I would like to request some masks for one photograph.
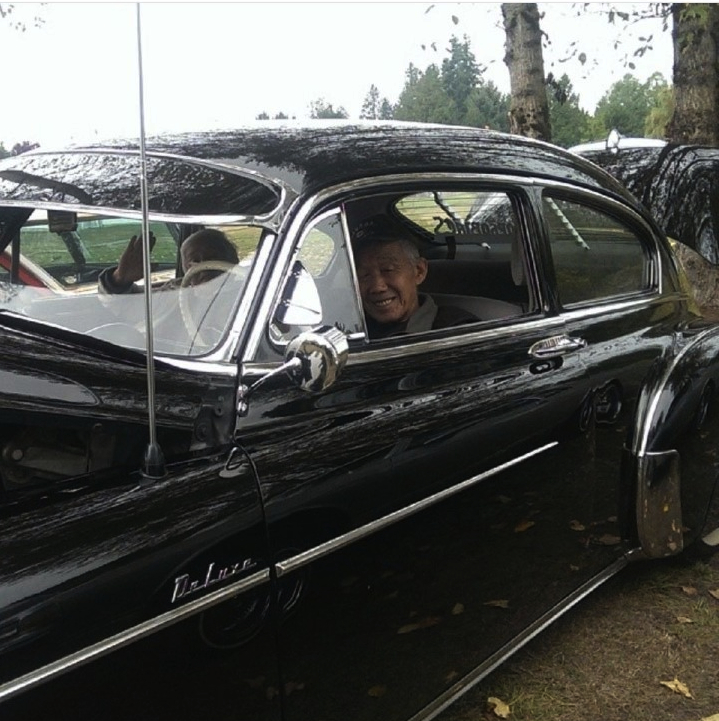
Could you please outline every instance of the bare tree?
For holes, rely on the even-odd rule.
[[[509,114],[510,132],[551,142],[551,131],[549,111],[545,81],[542,48],[542,34],[537,4],[503,3],[501,7],[506,36],[504,61],[509,70],[510,77],[511,99]]]

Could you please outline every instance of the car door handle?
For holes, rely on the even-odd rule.
[[[538,341],[531,346],[529,350],[529,355],[538,359],[543,359],[560,357],[584,348],[587,346],[587,342],[582,338],[575,338],[565,335],[554,336]]]

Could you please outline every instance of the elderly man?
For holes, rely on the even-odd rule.
[[[239,261],[236,249],[224,234],[217,229],[207,228],[195,232],[186,238],[180,249],[180,253],[183,272],[187,273],[195,266],[211,261],[217,261],[235,266]],[[102,272],[98,279],[100,292],[109,294],[141,292],[141,288],[135,283],[143,277],[142,236],[132,236],[117,265]],[[218,271],[208,271],[195,274],[192,285],[200,283],[217,275]],[[163,285],[160,290],[180,287],[181,279],[174,279]],[[153,246],[155,241],[154,235],[150,232],[150,245]]]
[[[415,244],[384,216],[375,216],[358,224],[354,231],[353,246],[361,295],[370,338],[376,339],[403,333],[414,333],[453,326],[477,320],[473,315],[462,309],[449,306],[438,307],[429,295],[420,293],[417,288],[424,280],[428,271],[427,261],[421,256]]]

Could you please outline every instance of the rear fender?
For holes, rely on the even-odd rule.
[[[633,435],[625,452],[625,488],[633,488],[636,530],[637,539],[645,556],[655,558],[677,554],[702,533],[719,472],[719,413],[717,409],[719,382],[719,326],[705,326],[698,328],[691,328],[677,335],[676,353],[671,357],[664,357],[646,380],[641,395]]]

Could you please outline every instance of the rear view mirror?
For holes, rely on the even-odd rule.
[[[71,211],[53,210],[47,210],[48,222],[48,227],[50,232],[58,234],[66,232],[72,232],[77,230],[77,213]]]

